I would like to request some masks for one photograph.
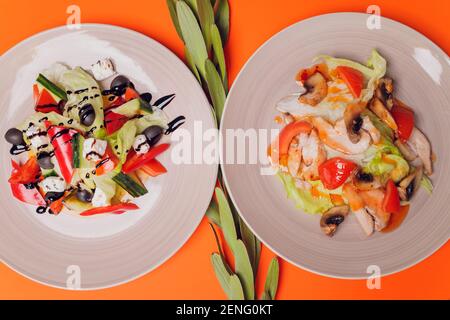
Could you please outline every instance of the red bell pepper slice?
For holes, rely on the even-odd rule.
[[[50,93],[44,88],[38,95],[37,100],[35,100],[35,111],[40,112],[46,113],[53,112],[61,113],[61,111],[58,105],[58,103]],[[36,94],[35,90],[33,94]]]
[[[38,180],[40,176],[41,172],[39,165],[35,156],[33,156],[28,159],[26,163],[21,166],[13,160],[12,161],[13,170],[10,177],[8,181],[14,184],[26,184],[34,182]]]
[[[36,106],[37,104],[37,103],[39,99],[39,95],[40,95],[38,86],[39,85],[35,84],[33,86],[33,98]]]
[[[112,150],[108,144],[104,157],[96,163],[96,175],[99,176],[111,171],[118,165],[119,161],[119,160],[115,154]]]
[[[391,179],[387,183],[386,188],[386,192],[383,201],[383,210],[390,213],[398,213],[400,210],[400,199],[399,195],[398,190],[395,184]]]
[[[339,157],[335,157],[326,161],[319,166],[319,177],[326,189],[333,190],[344,184],[347,179],[351,174],[358,166],[353,162]]]
[[[287,158],[289,146],[292,141],[294,137],[301,133],[308,133],[312,130],[312,126],[309,122],[305,121],[295,121],[285,126],[281,131],[274,145],[273,143],[268,152],[274,162],[278,163],[278,159],[281,165],[287,165]],[[278,143],[278,146],[275,144]]]
[[[76,130],[70,129],[60,126],[52,126],[49,122],[45,122],[48,129],[48,134],[54,149],[55,156],[58,162],[61,173],[64,179],[68,183],[70,183],[73,175],[74,170],[73,165],[73,150],[71,141],[73,136],[78,132]]]
[[[339,78],[343,79],[346,84],[354,97],[359,98],[363,87],[364,79],[363,74],[359,71],[353,68],[345,66],[337,66],[336,70],[338,74]]]
[[[47,205],[44,199],[40,193],[37,188],[27,189],[25,185],[23,184],[19,184],[11,183],[10,185],[13,196],[17,199],[25,203],[31,204],[32,205],[43,206]]]
[[[156,159],[152,159],[141,167],[140,169],[150,176],[154,177],[158,176],[167,172],[167,169]]]
[[[398,127],[397,132],[399,138],[405,143],[410,137],[415,124],[414,118],[414,114],[413,110],[409,108],[400,102],[395,101],[391,113]]]
[[[137,154],[133,151],[128,154],[127,160],[124,164],[122,168],[122,172],[126,174],[134,171],[140,168],[154,158],[160,154],[168,149],[171,144],[161,144],[153,147],[146,153],[141,155]]]
[[[107,133],[109,135],[115,132],[121,128],[128,120],[126,116],[116,113],[111,110],[105,112],[105,118],[104,120]]]
[[[49,207],[52,213],[56,215],[60,213],[61,212],[63,208],[63,204],[64,196],[50,203]]]
[[[121,214],[129,210],[136,210],[140,208],[135,204],[133,203],[121,203],[117,204],[108,206],[93,208],[85,211],[80,214],[82,216],[90,216],[94,215],[107,213],[116,214]]]

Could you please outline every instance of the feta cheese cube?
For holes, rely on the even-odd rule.
[[[60,177],[55,176],[51,176],[46,178],[40,182],[40,185],[45,193],[50,192],[64,192],[66,187],[66,184],[64,180]]]
[[[84,157],[89,161],[97,161],[101,159],[105,153],[107,146],[107,141],[93,138],[89,138],[84,141],[83,148],[83,157]]]
[[[117,72],[115,72],[113,64],[111,60],[107,58],[103,59],[99,59],[95,64],[91,65],[91,71],[93,75],[96,80],[101,81],[106,79],[114,75]]]
[[[50,144],[50,140],[47,135],[46,132],[42,131],[37,127],[33,125],[30,125],[28,129],[26,131],[26,135],[27,137],[30,141],[33,147],[37,149],[42,146]]]
[[[150,148],[150,144],[149,144],[145,135],[141,134],[137,136],[136,136],[135,140],[133,144],[133,147],[137,154],[144,154],[148,152]]]
[[[93,197],[91,202],[94,207],[98,207],[109,206],[110,204],[110,202],[106,194],[101,188],[97,187],[95,190]]]

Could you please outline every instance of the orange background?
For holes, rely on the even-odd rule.
[[[380,5],[382,15],[396,20],[415,28],[436,43],[446,52],[450,51],[449,31],[450,1],[444,0],[411,1],[351,0],[347,1],[325,0],[261,0],[257,1],[243,0],[230,0],[231,12],[231,32],[227,52],[231,81],[235,78],[245,62],[260,45],[277,32],[297,21],[320,14],[343,11],[364,12],[370,4]],[[206,299],[222,299],[226,298],[215,278],[209,259],[212,252],[217,250],[211,231],[205,218],[193,236],[176,255],[155,271],[127,284],[105,290],[86,292],[75,292],[51,288],[38,284],[19,275],[4,265],[0,265],[0,298],[7,299]],[[182,46],[172,25],[165,0],[124,0],[94,1],[90,0],[52,1],[20,1],[0,0],[0,54],[31,35],[43,30],[65,24],[67,18],[66,9],[68,5],[75,4],[80,5],[82,22],[92,22],[114,24],[141,32],[157,40],[182,57]],[[380,290],[368,290],[364,280],[338,280],[316,275],[293,266],[286,262],[281,262],[281,277],[277,299],[374,299],[429,298],[450,299],[450,244],[448,243],[437,252],[421,263],[400,273],[382,278]],[[264,248],[260,269],[264,277],[273,253]],[[264,278],[259,277],[259,290]]]

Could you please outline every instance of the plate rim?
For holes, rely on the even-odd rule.
[[[11,55],[29,42],[38,38],[64,29],[68,32],[75,32],[90,28],[94,28],[115,30],[129,33],[151,42],[162,49],[169,55],[179,60],[183,68],[188,72],[189,76],[196,87],[201,91],[206,103],[210,108],[208,114],[214,129],[218,129],[212,109],[209,101],[204,93],[203,89],[200,85],[195,77],[182,59],[162,43],[143,33],[129,28],[107,23],[80,23],[81,28],[72,30],[67,28],[67,25],[61,25],[47,29],[34,34],[22,40],[5,51],[0,57],[0,65]],[[132,282],[152,272],[156,269],[160,267],[169,260],[188,242],[200,225],[205,215],[202,213],[197,219],[195,228],[186,235],[179,245],[169,252],[157,263],[153,266],[134,276],[122,281],[116,282],[106,285],[95,287],[85,288],[81,287],[74,290],[66,286],[59,286],[55,284],[46,282],[36,279],[20,270],[14,265],[5,261],[4,257],[0,257],[0,262],[16,273],[34,282],[44,286],[58,289],[62,289],[66,291],[95,291],[112,288]],[[211,197],[214,192],[215,181],[217,180],[219,168],[219,164],[213,164],[215,168],[214,176],[210,183]],[[199,212],[205,212],[209,205],[209,201],[203,210],[199,210]]]
[[[225,116],[229,104],[230,98],[235,90],[235,83],[242,77],[244,72],[255,57],[267,46],[275,39],[287,32],[292,28],[295,28],[304,23],[313,20],[325,18],[329,16],[352,16],[367,17],[372,14],[367,13],[345,11],[347,12],[340,12],[321,14],[297,21],[275,33],[271,36],[255,50],[245,63],[234,80],[225,103],[223,113]],[[227,174],[225,169],[226,165],[222,158],[222,152],[220,152],[221,156],[220,167],[223,178],[231,200],[240,216],[251,230],[258,238],[261,242],[277,255],[291,264],[301,269],[317,275],[338,279],[353,280],[358,280],[367,279],[368,276],[349,276],[339,275],[318,271],[295,262],[281,254],[265,241],[258,234],[245,218],[236,202],[228,181]],[[388,272],[381,272],[380,276],[387,276],[398,273],[418,264],[434,254],[448,242],[449,237],[441,240],[433,251],[415,261]],[[381,20],[386,20],[403,28],[418,34],[424,39],[436,50],[449,60],[449,57],[447,53],[435,43],[419,31],[407,25],[393,19],[382,16],[380,16]],[[224,115],[221,119],[219,128],[221,137],[224,134],[224,128],[223,123],[225,118]]]

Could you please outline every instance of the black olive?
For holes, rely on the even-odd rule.
[[[140,98],[144,100],[145,101],[150,104],[150,103],[152,99],[152,94],[147,92],[148,93],[144,93],[140,95]]]
[[[45,151],[41,151],[37,156],[38,163],[41,168],[46,169],[52,169],[54,168],[54,164],[51,161],[51,154]]]
[[[143,134],[145,135],[150,145],[151,146],[155,145],[161,138],[163,133],[163,128],[159,126],[155,125],[151,126],[150,126],[144,130]]]
[[[110,88],[111,91],[114,95],[119,96],[124,94],[127,87],[134,87],[133,85],[128,78],[122,75],[119,75],[112,80]]]
[[[16,128],[10,128],[5,134],[5,140],[14,145],[23,145],[25,144],[22,131]]]
[[[327,218],[326,220],[326,224],[329,225],[335,225],[337,226],[341,224],[344,220],[344,216],[339,214],[338,215],[334,215]]]
[[[91,126],[95,120],[96,115],[93,107],[92,104],[86,104],[81,108],[79,112],[80,123],[86,126]]]
[[[93,197],[93,195],[90,191],[83,189],[78,189],[76,195],[79,200],[83,202],[91,202]]]
[[[354,133],[358,133],[360,130],[363,124],[363,120],[361,116],[359,116],[353,120],[352,129],[352,130]]]
[[[415,182],[414,180],[407,186],[406,191],[406,196],[407,200],[411,200],[410,199],[412,196],[414,192],[415,186]]]
[[[34,189],[36,187],[36,183],[35,182],[31,182],[31,183],[24,184],[25,188],[28,189]]]
[[[47,192],[45,195],[45,200],[48,202],[52,202],[57,200],[61,198],[64,194],[64,192]]]
[[[371,173],[367,173],[362,171],[359,171],[356,176],[359,181],[366,182],[373,182],[374,178],[372,174]]]

